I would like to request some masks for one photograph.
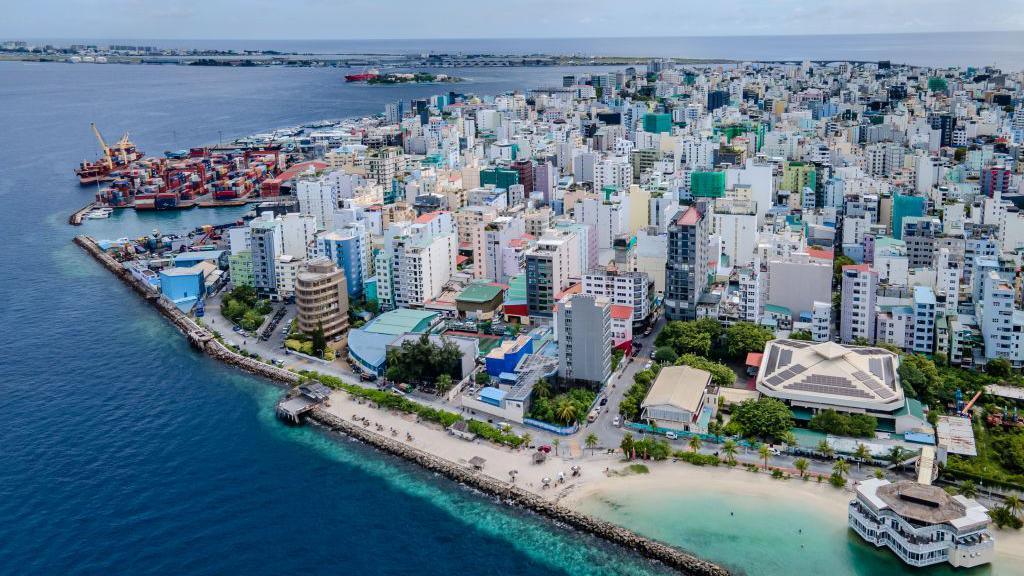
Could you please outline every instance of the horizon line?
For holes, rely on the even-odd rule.
[[[333,38],[272,37],[264,38],[196,37],[165,37],[155,38],[105,37],[91,36],[63,37],[23,36],[27,40],[138,40],[161,41],[232,41],[240,42],[283,41],[335,42],[438,41],[450,40],[459,41],[516,40],[561,40],[638,39],[697,38],[765,38],[810,37],[865,36],[877,36],[896,35],[900,36],[948,34],[1007,33],[1024,33],[1024,29],[989,29],[985,30],[947,30],[900,32],[864,32],[784,34],[714,34],[692,35],[641,35],[583,36],[503,36],[481,37],[460,36],[416,37],[379,37]],[[16,37],[5,40],[16,41]]]

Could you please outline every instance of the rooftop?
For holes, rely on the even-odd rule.
[[[430,311],[403,308],[399,308],[382,314],[365,326],[364,330],[371,333],[388,334],[396,336],[409,332],[421,332],[426,330],[439,313]]]
[[[766,344],[765,357],[757,378],[757,389],[767,395],[793,400],[887,411],[895,411],[905,407],[904,395],[898,379],[899,356],[885,349],[870,347],[844,346],[833,342],[813,343],[804,341],[777,339]]]
[[[643,408],[654,405],[670,405],[693,413],[697,411],[706,388],[711,380],[711,374],[706,371],[686,366],[668,366],[661,370],[642,404]]]
[[[481,282],[473,282],[467,286],[456,298],[457,301],[466,302],[483,303],[488,302],[500,295],[503,289],[500,285]]]

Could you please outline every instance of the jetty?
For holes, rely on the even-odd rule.
[[[80,226],[87,213],[97,207],[97,202],[91,201],[77,210],[69,216],[68,223],[74,226]]]
[[[558,523],[595,536],[628,549],[687,575],[696,576],[729,576],[726,569],[667,544],[640,535],[626,528],[571,509],[554,501],[505,481],[501,481],[482,472],[483,462],[458,463],[375,432],[364,426],[347,421],[325,409],[331,390],[321,384],[306,384],[299,374],[239,354],[220,342],[211,331],[182,312],[169,300],[132,275],[123,265],[100,248],[93,238],[79,234],[73,241],[118,278],[141,296],[185,335],[193,348],[213,358],[295,390],[277,406],[278,416],[290,422],[299,422],[303,417],[330,430],[355,438],[380,450],[415,463],[429,470],[498,498],[509,504],[533,511]]]

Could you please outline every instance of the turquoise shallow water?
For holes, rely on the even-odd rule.
[[[809,503],[805,505],[767,501],[758,497],[716,493],[714,486],[709,485],[706,490],[690,494],[653,494],[649,492],[633,493],[617,490],[593,496],[579,502],[583,510],[688,550],[699,551],[700,555],[740,573],[762,576],[787,576],[797,574],[825,574],[830,576],[917,575],[1021,576],[1024,572],[1024,567],[1002,560],[992,566],[968,570],[934,567],[922,570],[907,567],[885,549],[877,549],[864,543],[831,513],[822,512]]]

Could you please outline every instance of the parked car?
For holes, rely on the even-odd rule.
[[[377,377],[375,375],[368,373],[362,373],[362,371],[359,375],[361,381],[365,381],[372,382],[377,380]]]
[[[668,439],[673,440],[678,439],[678,435],[676,433],[669,431],[670,432],[666,432],[665,437]]]
[[[606,397],[602,397],[599,403],[600,406],[604,406],[607,404],[608,400],[608,398]]]
[[[616,415],[613,420],[613,425],[617,427],[620,423],[620,416]]]

